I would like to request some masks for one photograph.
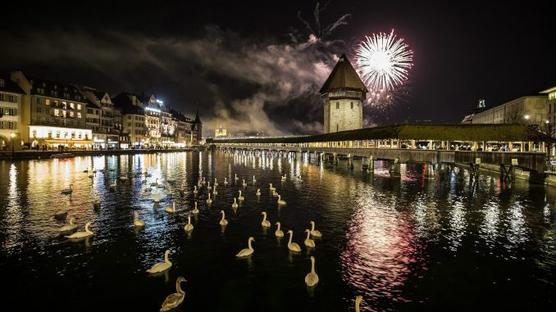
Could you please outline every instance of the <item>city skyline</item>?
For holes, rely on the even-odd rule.
[[[392,5],[354,1],[319,3],[319,24],[314,16],[316,2],[300,4],[284,2],[274,3],[268,11],[262,3],[227,4],[223,2],[193,5],[170,2],[155,11],[149,3],[130,6],[99,1],[93,7],[82,2],[70,7],[57,4],[35,5],[49,14],[14,12],[8,16],[0,36],[8,44],[1,52],[0,71],[22,69],[43,77],[89,85],[114,93],[124,90],[157,94],[180,110],[193,111],[198,105],[208,129],[224,123],[231,131],[242,130],[240,124],[251,124],[255,130],[270,134],[300,134],[321,132],[323,115],[318,90],[332,69],[338,57],[345,52],[353,63],[357,42],[370,33],[396,31],[414,50],[414,67],[410,73],[407,87],[392,105],[384,107],[365,107],[365,126],[427,120],[435,122],[459,122],[476,104],[479,99],[486,99],[487,106],[494,106],[523,95],[535,94],[555,84],[556,62],[549,57],[555,45],[550,39],[549,15],[554,6],[547,1],[482,4],[478,2],[443,4],[431,2],[417,5],[405,2]],[[108,24],[98,19],[80,19],[82,11],[114,21]],[[318,29],[344,18],[332,32],[324,33]],[[28,22],[15,27],[13,22],[26,13]],[[520,18],[519,28],[510,17],[518,13]],[[124,18],[118,14],[125,8],[131,13]],[[278,62],[282,57],[286,65]]]

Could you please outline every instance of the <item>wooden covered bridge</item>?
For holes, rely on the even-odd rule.
[[[529,126],[523,125],[481,124],[403,124],[389,126],[368,128],[316,135],[271,137],[248,137],[207,139],[207,143],[218,149],[263,150],[293,153],[317,153],[321,159],[331,159],[336,164],[338,157],[346,157],[349,164],[353,157],[363,157],[363,166],[373,168],[375,160],[386,160],[391,162],[391,173],[396,174],[399,170],[399,163],[418,162],[432,164],[448,163],[469,166],[474,169],[482,168],[500,171],[504,177],[513,178],[517,170],[521,174],[543,174],[546,169],[550,145],[554,143],[553,139]]]

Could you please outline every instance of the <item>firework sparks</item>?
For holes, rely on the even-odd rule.
[[[361,77],[371,92],[371,96],[374,94],[384,95],[390,97],[389,93],[405,83],[408,77],[409,70],[413,65],[413,53],[403,39],[397,37],[392,30],[389,34],[383,33],[374,34],[367,36],[359,45],[356,51],[356,64]]]

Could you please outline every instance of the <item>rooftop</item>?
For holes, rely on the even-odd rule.
[[[364,92],[368,92],[366,87],[353,67],[346,56],[342,55],[338,61],[336,65],[327,79],[323,85],[320,91],[321,94],[337,89],[346,89],[359,90]]]

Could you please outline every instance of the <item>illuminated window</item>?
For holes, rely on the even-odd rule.
[[[54,109],[54,116],[59,116],[59,110],[58,109]]]
[[[81,117],[81,112],[77,112],[77,118],[81,118],[82,116]]]
[[[56,131],[56,138],[60,138],[60,131]]]
[[[81,110],[81,104],[77,104],[77,110]]]
[[[70,107],[71,109],[75,109],[75,104],[72,102],[70,102]]]
[[[72,111],[70,111],[69,116],[73,118],[74,116],[74,112]]]
[[[45,103],[46,105],[50,105],[50,99],[45,99]]]

